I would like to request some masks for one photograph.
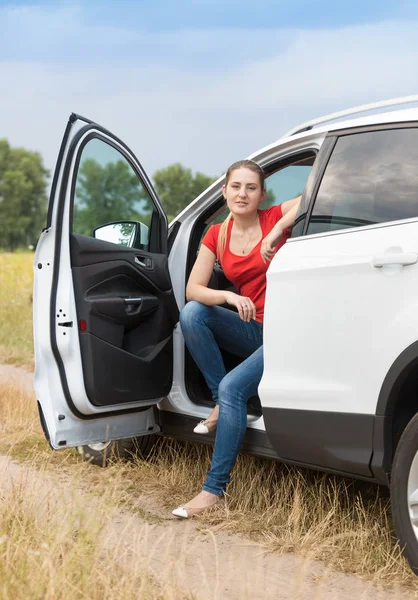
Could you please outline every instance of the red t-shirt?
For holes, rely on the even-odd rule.
[[[281,205],[258,211],[262,235],[260,242],[256,245],[248,255],[237,255],[232,253],[229,248],[233,219],[229,221],[225,249],[221,261],[217,254],[217,244],[221,224],[211,226],[201,242],[217,256],[226,277],[238,290],[241,295],[251,298],[256,307],[256,321],[263,323],[266,288],[266,272],[269,266],[269,262],[264,263],[260,253],[262,239],[269,233],[274,226],[282,217],[282,210]],[[285,230],[276,247],[276,251],[289,239],[290,230]]]

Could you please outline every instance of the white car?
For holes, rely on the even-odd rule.
[[[274,258],[268,271],[264,329],[264,372],[257,396],[248,405],[248,427],[243,449],[259,455],[391,486],[393,515],[396,531],[413,570],[418,573],[418,112],[416,96],[364,106],[303,124],[251,156],[267,172],[268,203],[279,203],[304,192],[291,238]],[[103,457],[103,451],[130,443],[133,438],[144,453],[158,434],[213,443],[213,436],[197,436],[192,429],[213,408],[208,388],[185,346],[177,315],[184,304],[186,282],[207,226],[223,216],[222,176],[168,225],[160,202],[137,158],[121,140],[95,123],[73,114],[65,131],[52,186],[47,223],[36,250],[34,295],[35,387],[43,429],[52,449],[79,447],[87,456]],[[231,286],[217,266],[210,284],[219,288]],[[233,366],[238,359],[225,353],[226,365]]]

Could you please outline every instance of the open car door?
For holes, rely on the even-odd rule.
[[[168,269],[167,250],[167,218],[149,180],[137,159],[125,144],[105,129],[77,115],[71,115],[62,142],[51,191],[47,225],[39,240],[35,257],[34,300],[35,386],[41,420],[47,439],[55,449],[149,434],[158,431],[155,406],[171,389],[173,362],[172,333],[178,318],[178,310],[174,297]]]

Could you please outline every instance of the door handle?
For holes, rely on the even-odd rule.
[[[131,312],[135,311],[140,310],[141,314],[144,314],[151,311],[156,309],[159,305],[159,301],[157,297],[149,295],[151,296],[134,297],[130,297],[124,298],[124,302],[127,308],[127,312]]]
[[[135,256],[135,263],[146,269],[152,269],[153,267],[153,263],[152,258],[143,256]]]
[[[411,252],[407,253],[389,253],[379,256],[377,256],[372,259],[372,263],[373,267],[378,268],[383,267],[387,265],[397,265],[404,266],[411,265],[417,263],[418,259],[418,254]]]
[[[143,298],[141,297],[130,297],[128,298],[124,298],[124,301],[126,305],[138,305],[142,304],[143,300]]]

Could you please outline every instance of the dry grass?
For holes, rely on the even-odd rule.
[[[126,569],[115,560],[113,552],[107,549],[103,533],[106,522],[106,511],[104,506],[98,513],[87,515],[73,503],[64,514],[53,502],[40,510],[38,498],[39,491],[32,494],[27,492],[25,485],[12,488],[9,493],[2,492],[0,502],[0,598],[9,599],[92,600],[136,598],[151,600],[164,597],[160,589],[145,570],[141,572],[141,567]]]
[[[0,361],[4,363],[15,364],[32,368],[33,364],[32,317],[32,297],[33,275],[32,266],[34,258],[34,253],[2,253],[0,257]]]
[[[226,509],[201,518],[201,523],[240,532],[261,542],[271,551],[299,553],[320,560],[342,571],[354,573],[394,585],[404,585],[418,592],[418,583],[401,554],[393,533],[387,493],[373,486],[336,477],[283,466],[270,461],[240,456],[229,488]],[[138,505],[137,498],[144,493],[150,494],[161,505],[168,509],[189,499],[199,490],[210,462],[210,450],[205,447],[161,439],[149,461],[137,461],[131,464],[119,463],[103,470],[85,465],[74,451],[51,452],[42,435],[33,395],[12,386],[0,388],[0,452],[27,461],[76,474],[80,485],[85,482],[99,494],[112,487],[112,503],[138,512],[148,522],[157,522],[162,516],[145,511]],[[32,346],[31,315],[32,254],[20,255],[0,255],[0,359],[31,366]]]
[[[293,552],[323,561],[328,565],[345,572],[352,573],[392,585],[407,585],[418,592],[418,583],[402,555],[392,529],[389,500],[379,488],[333,476],[285,466],[271,461],[240,455],[229,489],[225,511],[204,515],[202,522],[216,527],[240,532],[262,543],[269,550],[282,553]],[[126,470],[124,477],[134,488],[154,494],[161,504],[169,508],[190,498],[199,490],[210,462],[210,451],[205,447],[164,440],[148,462],[138,461]]]
[[[228,530],[241,533],[263,544],[269,552],[292,552],[325,562],[328,566],[394,586],[404,586],[418,592],[418,583],[401,554],[392,530],[389,501],[383,490],[373,486],[337,477],[284,466],[270,461],[240,455],[230,487],[225,509],[203,516],[199,522],[203,527],[210,524],[214,530]],[[37,417],[35,398],[30,394],[11,385],[0,388],[0,421],[2,425],[0,452],[36,466],[42,465],[76,479],[78,487],[88,489],[99,497],[112,490],[111,504],[138,514],[145,522],[160,524],[169,516],[169,509],[193,496],[200,487],[210,462],[210,451],[207,447],[160,439],[148,461],[136,460],[131,463],[118,462],[103,470],[82,462],[75,451],[51,452],[43,438]],[[166,514],[146,511],[137,499],[145,494],[153,498],[153,504],[168,508]]]
[[[75,451],[52,452],[44,437],[41,427],[37,410],[37,405],[34,393],[25,387],[13,382],[9,383],[0,385],[0,455],[9,455],[15,459],[36,465],[46,465],[50,467],[57,466],[61,467],[78,465],[82,468],[85,464]]]
[[[80,459],[75,451],[51,452],[44,439],[38,423],[35,399],[30,392],[11,384],[0,387],[0,454],[8,454],[38,469],[19,473],[18,484],[10,482],[4,471],[0,469],[0,598],[7,600],[31,599],[36,600],[124,600],[129,597],[144,600],[180,599],[187,597],[180,591],[176,580],[157,581],[150,575],[149,566],[143,557],[143,530],[125,532],[118,524],[116,532],[116,543],[112,508],[123,504],[119,477],[96,486],[97,495],[90,495],[89,474],[97,471]],[[120,540],[125,535],[129,541],[128,548],[122,546]]]

